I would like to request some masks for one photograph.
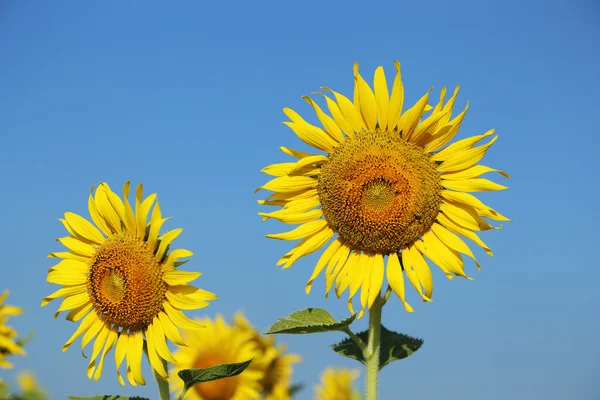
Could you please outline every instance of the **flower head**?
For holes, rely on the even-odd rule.
[[[265,220],[272,218],[287,224],[301,224],[293,230],[266,236],[282,240],[301,240],[298,244],[278,261],[286,269],[302,257],[325,248],[306,286],[307,294],[311,289],[313,280],[325,270],[326,294],[334,286],[337,297],[349,290],[348,306],[353,312],[352,299],[360,290],[361,316],[379,296],[384,276],[407,310],[413,310],[405,298],[404,273],[425,302],[432,299],[433,281],[426,257],[443,271],[449,279],[458,276],[467,278],[462,255],[472,258],[479,265],[469,247],[458,235],[471,239],[490,255],[491,251],[476,232],[495,228],[483,218],[499,221],[509,220],[467,192],[503,190],[507,188],[479,176],[490,172],[507,173],[477,164],[498,136],[481,145],[476,144],[493,135],[494,130],[448,144],[456,135],[468,108],[453,118],[452,111],[459,89],[445,103],[446,89],[442,89],[439,101],[434,107],[428,106],[429,91],[411,108],[403,112],[404,95],[399,63],[395,61],[396,75],[390,94],[382,66],[375,70],[373,90],[358,72],[358,63],[354,67],[354,101],[326,87],[321,88],[332,95],[322,93],[330,113],[326,114],[311,97],[303,97],[315,111],[322,127],[312,125],[291,109],[283,109],[291,121],[285,122],[304,142],[315,148],[309,153],[282,147],[282,151],[296,160],[267,166],[262,171],[274,178],[260,188],[274,192],[258,203],[282,208],[276,211],[259,213]]]
[[[327,368],[321,376],[321,380],[320,384],[315,386],[315,400],[360,400],[361,397],[358,391],[354,388],[353,383],[359,376],[359,370],[353,370],[333,368]]]
[[[133,385],[145,384],[141,369],[142,353],[146,350],[152,368],[163,378],[168,379],[162,360],[175,361],[166,344],[166,338],[177,344],[184,345],[178,329],[199,329],[202,325],[186,317],[182,311],[205,307],[217,296],[187,284],[201,275],[197,272],[186,272],[176,269],[185,262],[177,261],[192,256],[192,251],[181,249],[169,250],[174,239],[178,237],[182,230],[176,229],[160,234],[161,225],[169,218],[163,218],[155,193],[143,199],[143,188],[141,184],[137,186],[134,205],[129,203],[130,182],[125,182],[122,200],[105,182],[89,195],[88,206],[91,217],[95,225],[79,215],[67,212],[61,221],[70,235],[57,239],[70,251],[49,253],[49,257],[62,259],[48,271],[47,281],[64,286],[42,300],[43,307],[55,298],[65,297],[54,317],[64,311],[69,311],[66,318],[72,322],[82,321],[76,331],[63,347],[63,352],[83,333],[82,349],[95,338],[87,372],[88,378],[98,379],[101,375],[106,354],[114,347],[118,381],[124,384],[119,368],[125,359],[127,380]]]
[[[302,358],[296,354],[286,354],[286,345],[281,345],[277,346],[275,342],[275,337],[260,334],[249,322],[241,312],[235,315],[235,326],[250,335],[251,340],[257,345],[258,355],[249,368],[257,369],[264,372],[264,376],[261,381],[262,390],[264,399],[269,400],[290,400],[290,394],[291,378],[293,370],[293,364],[300,362]]]
[[[181,380],[175,378],[177,371],[182,369],[201,368],[206,368],[221,364],[229,364],[242,362],[257,358],[260,353],[258,346],[249,333],[226,323],[220,314],[213,320],[206,318],[198,320],[206,329],[184,332],[184,346],[180,346],[174,354],[175,360],[171,373],[173,377],[172,390],[179,392],[184,387]],[[197,400],[248,400],[260,398],[261,385],[260,383],[264,376],[264,372],[252,367],[253,362],[250,367],[239,375],[203,383],[195,386],[186,393],[186,399]]]
[[[24,311],[20,308],[15,306],[3,304],[10,293],[6,289],[0,296],[0,368],[8,369],[13,367],[13,364],[7,361],[8,357],[15,355],[25,355],[26,353],[16,339],[18,334],[11,326],[7,325],[7,321],[13,316],[19,315]]]

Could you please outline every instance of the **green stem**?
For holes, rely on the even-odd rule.
[[[160,398],[162,400],[170,400],[170,392],[169,383],[162,378],[154,369],[153,370],[152,368],[154,377],[158,385]],[[164,359],[162,360],[165,370],[169,371],[168,370],[167,363]]]
[[[379,363],[380,354],[381,324],[382,298],[379,295],[375,300],[369,312],[369,334],[367,348],[365,355],[366,361],[366,395],[365,400],[378,400],[378,385]]]
[[[367,347],[361,339],[355,334],[351,331],[349,327],[346,327],[344,330],[345,333],[349,335],[349,336],[361,350],[366,355]]]
[[[392,292],[392,290],[391,286],[388,285],[387,289],[384,295],[382,303],[382,307],[386,304]]]
[[[151,366],[152,371],[155,379],[157,383],[159,391],[160,400],[170,400],[170,392],[169,383],[162,378]],[[144,339],[144,344],[143,349],[145,353],[147,358],[149,359],[146,341]],[[168,371],[168,366],[166,360],[161,358],[162,363],[165,371]]]

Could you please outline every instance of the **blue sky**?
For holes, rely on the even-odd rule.
[[[39,300],[57,288],[44,280],[51,264],[45,255],[62,247],[53,240],[66,234],[58,219],[67,210],[85,215],[89,187],[102,180],[119,189],[124,181],[143,182],[148,193],[157,191],[164,214],[173,216],[166,227],[185,229],[175,244],[196,252],[187,268],[204,272],[196,284],[220,296],[202,315],[221,313],[229,317],[240,308],[261,330],[291,311],[310,306],[323,307],[339,318],[347,316],[345,301],[323,299],[324,279],[317,280],[309,297],[303,292],[317,255],[302,260],[283,272],[274,265],[291,244],[264,239],[266,233],[284,231],[283,224],[260,221],[254,190],[268,179],[258,171],[267,164],[286,161],[278,146],[307,149],[284,124],[283,107],[289,107],[314,120],[311,108],[300,98],[324,85],[351,96],[353,61],[358,61],[368,81],[379,64],[391,75],[394,59],[401,61],[407,104],[414,102],[431,87],[436,98],[442,86],[462,85],[457,106],[471,105],[459,137],[475,135],[494,127],[499,136],[483,163],[510,172],[509,190],[480,196],[516,222],[482,236],[495,252],[493,259],[476,249],[484,270],[468,265],[476,281],[448,280],[434,268],[434,303],[425,304],[409,291],[415,312],[407,315],[397,298],[386,304],[383,317],[386,327],[424,338],[426,344],[413,357],[386,367],[381,374],[381,399],[590,399],[600,397],[600,358],[597,283],[600,278],[597,257],[598,190],[597,170],[600,8],[591,1],[471,2],[379,2],[371,4],[347,2],[153,2],[53,2],[3,1],[0,5],[0,153],[2,228],[0,232],[0,289],[11,289],[10,302],[28,310],[12,324],[22,332],[37,331],[26,358],[14,359],[17,369],[32,369],[54,400],[67,394],[87,396],[109,393],[156,397],[155,383],[141,389],[119,386],[109,363],[98,383],[86,380],[86,361],[75,346],[63,354],[60,349],[77,325],[52,316],[57,304],[41,309]],[[312,399],[312,386],[326,365],[360,367],[326,349],[342,335],[280,336],[305,361],[294,370],[294,381],[308,385],[297,399]],[[11,381],[15,371],[1,371],[0,376]],[[360,320],[355,329],[364,329],[367,320]]]

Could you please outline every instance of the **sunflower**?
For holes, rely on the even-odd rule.
[[[20,315],[23,311],[21,308],[10,305],[5,305],[4,302],[10,293],[6,289],[0,296],[0,368],[8,369],[13,367],[13,364],[7,361],[7,358],[12,355],[26,355],[26,352],[16,340],[18,334],[11,326],[5,325],[10,317]]]
[[[282,207],[274,212],[260,213],[264,220],[272,218],[287,224],[302,224],[289,232],[266,235],[270,238],[301,241],[276,264],[291,267],[299,258],[325,248],[306,286],[306,293],[310,292],[313,280],[325,269],[326,295],[334,284],[337,297],[349,289],[348,307],[352,313],[352,299],[360,288],[361,316],[379,296],[385,274],[389,284],[409,312],[412,308],[405,299],[404,273],[424,301],[431,301],[433,286],[431,272],[424,256],[439,267],[450,280],[456,276],[466,277],[462,255],[475,259],[469,247],[458,235],[471,239],[492,256],[491,251],[475,232],[496,228],[485,220],[507,221],[509,220],[467,192],[494,191],[507,188],[479,176],[489,172],[497,172],[507,177],[507,173],[477,164],[498,137],[494,135],[486,144],[475,144],[493,135],[494,130],[449,144],[458,131],[468,108],[453,118],[451,114],[459,89],[445,102],[446,89],[442,88],[439,102],[434,107],[428,106],[429,91],[411,108],[402,112],[404,94],[399,62],[395,61],[396,75],[390,95],[382,66],[375,70],[373,91],[358,71],[358,63],[354,65],[354,101],[326,87],[321,88],[333,96],[322,93],[331,115],[327,115],[312,98],[303,97],[313,107],[323,128],[312,125],[291,109],[285,107],[284,112],[291,121],[285,123],[302,140],[316,149],[309,153],[282,147],[281,151],[297,160],[267,166],[261,171],[275,177],[260,188],[274,192],[259,204]]]
[[[128,200],[130,183],[126,182],[123,188],[123,200],[104,182],[89,194],[88,206],[91,217],[96,226],[77,214],[66,212],[61,221],[71,236],[57,239],[70,251],[50,253],[48,257],[63,259],[50,269],[46,281],[64,286],[41,301],[43,307],[55,298],[65,297],[55,315],[70,310],[66,319],[75,322],[82,320],[76,331],[63,347],[64,352],[83,333],[82,350],[94,338],[93,350],[87,370],[88,378],[97,380],[101,375],[106,354],[114,347],[118,382],[125,384],[118,369],[125,359],[127,380],[133,385],[145,384],[141,368],[142,354],[145,350],[151,366],[165,381],[168,374],[162,362],[174,360],[167,346],[165,337],[177,344],[184,344],[177,328],[196,329],[203,326],[187,317],[181,311],[202,308],[217,296],[187,284],[201,275],[197,272],[186,272],[176,269],[186,261],[177,261],[194,255],[190,250],[178,249],[169,252],[170,245],[182,230],[175,229],[160,235],[159,231],[165,221],[155,194],[143,199],[141,184],[137,186],[134,209]]]
[[[259,349],[249,333],[226,323],[221,315],[217,315],[214,321],[208,318],[200,319],[199,323],[207,327],[205,329],[184,332],[184,338],[185,346],[180,346],[174,354],[175,360],[171,372],[173,384],[172,390],[180,392],[183,387],[183,382],[176,378],[176,374],[180,369],[206,368],[216,365],[244,362],[257,357],[259,353]],[[239,375],[203,383],[195,386],[186,394],[185,398],[195,400],[236,400],[259,399],[261,387],[260,382],[265,374],[258,369],[250,367]]]
[[[260,383],[262,387],[264,400],[290,400],[290,392],[291,378],[293,370],[292,365],[301,361],[302,359],[298,354],[285,354],[286,350],[285,345],[276,346],[275,341],[275,337],[262,335],[255,329],[241,313],[237,313],[234,318],[235,326],[250,335],[251,339],[257,346],[259,354],[252,363],[250,367],[264,371],[264,376]]]
[[[327,368],[321,376],[321,383],[315,386],[315,400],[360,400],[361,397],[357,390],[353,387],[353,381],[357,379],[359,375],[359,370],[353,370],[333,368]]]

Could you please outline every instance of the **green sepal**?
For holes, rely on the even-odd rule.
[[[298,311],[291,313],[288,317],[279,318],[271,327],[266,334],[305,334],[335,331],[343,331],[357,318],[355,314],[339,322],[332,317],[326,310],[319,308],[310,308]]]
[[[305,385],[301,383],[296,383],[298,384],[293,384],[289,387],[288,392],[290,398],[293,398],[294,394],[295,395],[302,390],[303,390]]]
[[[250,364],[252,360],[239,363],[225,364],[216,365],[211,367],[205,368],[187,369],[181,370],[177,373],[184,383],[184,388],[178,398],[182,400],[186,392],[192,387],[198,384],[219,379],[235,376],[243,372]]]
[[[407,335],[388,330],[382,324],[381,329],[381,341],[379,367],[381,369],[392,361],[403,359],[411,355],[421,347],[424,341],[421,339],[411,337]],[[362,351],[351,338],[347,338],[340,343],[330,346],[334,351],[343,356],[357,360],[366,366],[366,361]],[[368,331],[364,331],[356,334],[364,343],[368,343]]]

